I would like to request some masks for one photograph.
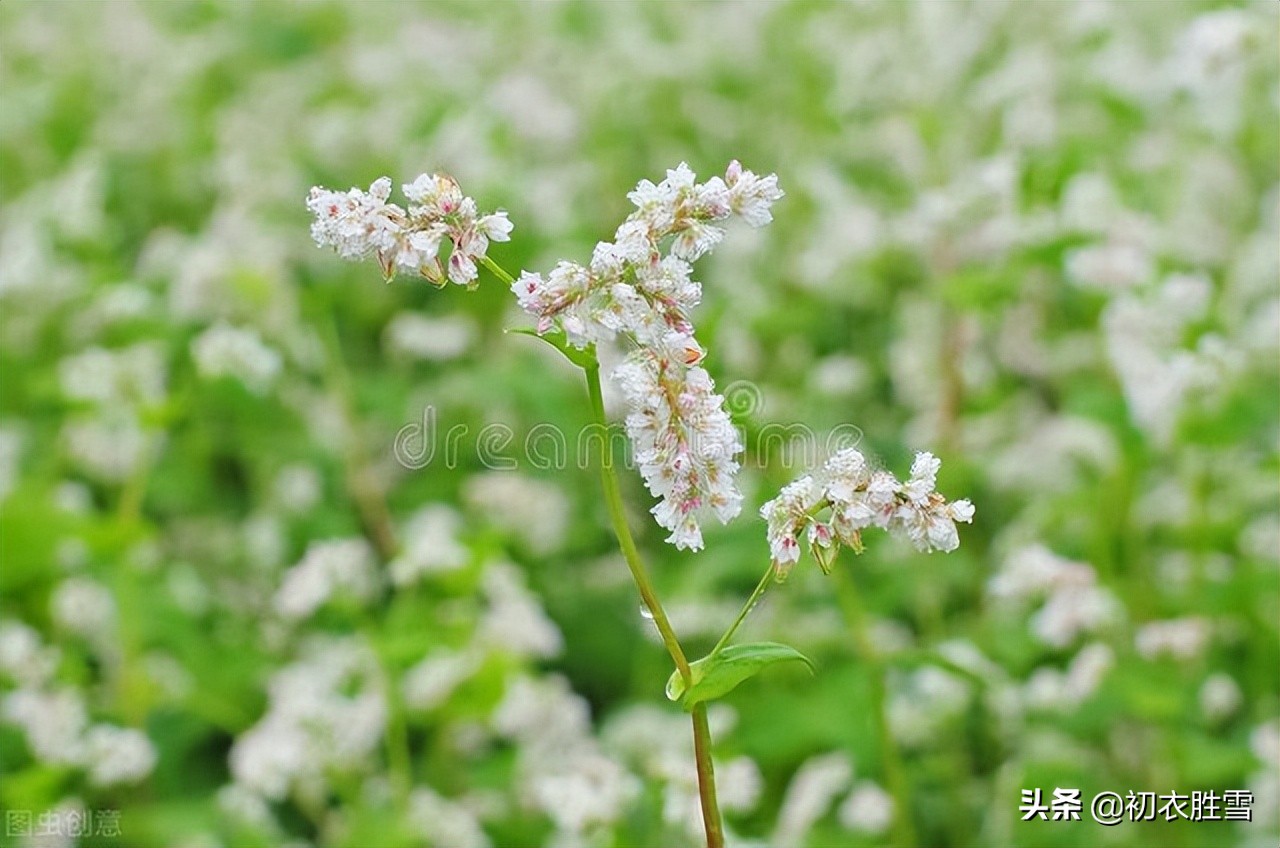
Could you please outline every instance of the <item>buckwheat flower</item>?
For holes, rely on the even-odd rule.
[[[391,180],[385,176],[372,183],[368,192],[353,188],[345,194],[314,186],[309,195],[306,205],[316,218],[311,233],[318,246],[334,248],[344,259],[353,260],[375,257],[388,281],[398,272],[417,273],[439,286],[448,281],[471,286],[478,275],[476,262],[486,255],[490,241],[508,241],[513,227],[504,210],[480,216],[474,199],[463,195],[456,181],[447,175],[423,174],[401,188],[410,204],[406,209],[390,202]],[[452,246],[445,268],[439,253],[446,239]]]
[[[1030,707],[1038,710],[1064,712],[1078,706],[1093,696],[1114,665],[1114,652],[1104,643],[1093,643],[1082,648],[1070,662],[1065,672],[1049,667],[1039,668],[1033,673],[1022,691],[1022,699]]]
[[[456,511],[444,504],[429,504],[422,507],[409,518],[404,527],[402,551],[387,566],[392,580],[398,586],[410,585],[425,576],[448,573],[465,567],[471,555],[458,537],[462,520]]]
[[[335,595],[350,596],[362,601],[372,596],[378,587],[378,577],[374,570],[374,551],[363,539],[354,538],[314,542],[308,548],[302,560],[286,573],[274,600],[275,609],[284,618],[296,621],[308,617]]]
[[[456,651],[441,649],[431,654],[405,672],[402,683],[402,689],[405,701],[408,705],[421,710],[433,709],[447,701],[457,687],[468,679],[479,669],[483,655],[473,651]]]
[[[386,722],[385,684],[374,651],[353,638],[317,637],[304,644],[301,659],[275,673],[268,685],[268,709],[264,717],[237,738],[228,756],[234,781],[272,800],[282,800],[294,787],[313,786],[334,771],[345,772],[363,767],[381,740]]]
[[[480,623],[480,639],[484,642],[518,657],[548,659],[559,655],[563,648],[564,640],[559,628],[549,619],[535,595],[527,590],[523,577],[516,567],[506,563],[494,563],[487,568],[482,580],[483,588],[489,607]]]
[[[374,181],[367,192],[354,187],[345,193],[330,191],[317,186],[312,188],[307,199],[307,207],[316,217],[311,228],[311,234],[317,245],[333,247],[342,258],[350,260],[362,259],[375,252],[384,266],[395,263],[384,260],[384,256],[394,260],[394,251],[399,235],[404,231],[405,213],[401,207],[387,203],[392,185],[390,178],[384,176]]]
[[[261,395],[266,392],[282,370],[282,358],[274,349],[265,344],[255,330],[236,328],[220,322],[206,330],[191,342],[191,353],[199,374],[207,379],[228,376],[240,382],[252,393]]]
[[[1119,620],[1121,607],[1114,595],[1105,588],[1093,585],[1067,587],[1053,593],[1037,613],[1029,621],[1031,631],[1041,642],[1055,648],[1065,648],[1082,635],[1094,633]]]
[[[439,795],[430,788],[420,787],[413,790],[409,798],[407,820],[430,844],[447,845],[456,848],[489,848],[491,843],[473,812],[462,804]]]
[[[768,222],[768,206],[782,196],[774,176],[761,179],[734,162],[728,173],[737,191],[719,176],[700,184],[684,162],[670,171],[660,184],[643,179],[628,196],[637,209],[616,229],[613,241],[598,243],[588,266],[563,261],[545,277],[525,271],[511,286],[522,308],[536,319],[539,334],[560,329],[577,348],[622,337],[634,350],[611,375],[631,406],[626,425],[647,487],[660,501],[651,511],[660,525],[672,533],[666,540],[684,550],[702,547],[700,515],[707,511],[726,522],[740,511],[741,495],[734,482],[742,446],[710,376],[700,365],[707,352],[696,340],[690,314],[701,298],[701,286],[691,278],[691,262],[712,249],[724,235],[716,224],[738,211],[755,227]],[[671,254],[662,254],[669,238]]]
[[[772,221],[771,206],[785,194],[778,186],[777,177],[774,173],[761,178],[750,171],[744,170],[736,159],[730,163],[724,180],[728,188],[728,202],[731,212],[739,216],[750,226],[758,228],[766,225]]]
[[[50,603],[52,617],[59,627],[91,640],[109,637],[115,624],[116,616],[116,605],[113,597],[108,589],[95,581],[81,577],[72,577],[60,583],[53,593]]]
[[[1243,694],[1237,682],[1229,674],[1218,672],[1206,678],[1198,693],[1198,700],[1203,715],[1211,722],[1222,721],[1236,713],[1243,703]]]
[[[874,781],[864,780],[857,783],[850,794],[838,809],[838,819],[843,826],[850,830],[871,835],[879,835],[885,833],[892,822],[894,808],[892,796]]]
[[[684,369],[675,361],[651,350],[639,350],[632,354],[613,374],[633,410],[626,418],[626,428],[634,447],[634,458],[651,494],[661,500],[651,511],[659,525],[672,532],[666,540],[681,549],[699,550],[703,543],[697,514],[705,507],[725,523],[740,510],[741,495],[733,480],[739,466],[735,456],[742,451],[741,441],[707,372],[699,367]]]
[[[831,753],[810,758],[800,766],[788,786],[779,812],[772,842],[778,845],[801,845],[815,823],[826,814],[835,799],[851,782],[854,767],[848,756],[842,753]]]
[[[45,646],[36,630],[18,620],[0,620],[0,674],[6,675],[17,683],[37,687],[47,682],[55,673],[59,659],[59,652],[56,647]]]
[[[1069,587],[1090,585],[1095,582],[1096,576],[1093,568],[1086,564],[1072,561],[1059,556],[1041,544],[1035,544],[1017,550],[1006,558],[1000,570],[988,583],[988,591],[993,597],[1004,600],[1026,601]]]
[[[10,692],[0,703],[0,718],[22,729],[32,755],[41,762],[55,764],[79,764],[83,758],[83,734],[88,720],[83,696],[76,690],[68,687],[55,690],[20,689]]]
[[[852,548],[856,553],[862,550],[861,531],[872,526],[906,538],[920,551],[952,551],[960,544],[955,522],[971,522],[975,510],[968,500],[949,502],[934,490],[940,462],[931,453],[917,453],[910,478],[904,485],[886,471],[871,471],[861,453],[850,447],[834,454],[817,473],[803,476],[782,489],[778,497],[761,506],[760,514],[767,522],[767,536],[777,576],[784,577],[800,556],[799,538],[803,530],[817,562],[827,571],[838,550],[838,543]]]
[[[148,737],[139,730],[103,724],[92,727],[87,733],[84,740],[86,765],[90,782],[97,786],[109,786],[137,783],[149,775],[155,766],[158,757],[154,746]]]
[[[1211,634],[1208,620],[1198,616],[1189,616],[1181,618],[1150,622],[1140,627],[1135,635],[1135,648],[1145,659],[1152,660],[1164,656],[1181,661],[1189,661],[1201,655],[1208,644]]]

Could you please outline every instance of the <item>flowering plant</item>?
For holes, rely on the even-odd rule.
[[[621,342],[626,357],[609,375],[629,404],[625,423],[635,461],[656,504],[649,510],[676,549],[698,551],[704,547],[701,523],[709,513],[724,524],[738,515],[744,498],[735,481],[743,444],[711,376],[702,365],[707,353],[696,338],[691,313],[701,299],[701,285],[692,279],[692,263],[712,250],[726,235],[720,223],[736,216],[755,228],[772,222],[771,206],[784,196],[775,174],[760,177],[733,160],[724,174],[701,183],[683,162],[658,183],[643,179],[627,196],[636,208],[618,227],[611,242],[598,242],[588,265],[561,260],[548,275],[525,271],[515,278],[486,254],[490,241],[507,241],[513,226],[502,210],[484,216],[450,176],[422,174],[402,189],[412,204],[406,210],[389,202],[391,179],[379,177],[366,192],[353,188],[345,194],[315,187],[307,199],[315,242],[355,261],[374,255],[389,281],[399,271],[415,272],[440,286],[446,279],[438,253],[445,237],[451,242],[447,279],[475,288],[478,262],[509,286],[520,306],[537,323],[529,333],[548,342],[584,372],[591,409],[597,424],[607,427],[596,347]],[[811,554],[828,574],[841,544],[862,553],[861,531],[872,526],[907,537],[920,551],[952,551],[960,544],[955,522],[971,522],[975,510],[968,500],[949,502],[935,490],[940,461],[928,452],[918,454],[905,484],[885,470],[873,470],[858,449],[846,448],[832,455],[818,473],[802,475],[761,508],[772,558],[754,593],[708,655],[691,663],[673,629],[628,526],[617,476],[607,456],[601,464],[602,484],[613,530],[643,603],[675,665],[665,693],[691,713],[701,812],[708,848],[723,848],[724,836],[715,783],[707,705],[768,666],[787,661],[813,662],[792,647],[771,642],[730,645],[731,639],[771,583],[784,581],[800,557],[799,535],[806,534]]]

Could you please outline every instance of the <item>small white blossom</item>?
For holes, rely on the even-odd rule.
[[[1113,594],[1105,588],[1093,585],[1067,587],[1052,594],[1041,608],[1030,620],[1030,627],[1033,634],[1045,644],[1055,648],[1065,648],[1084,634],[1095,633],[1119,619],[1121,607]]]
[[[364,539],[352,538],[313,542],[308,548],[302,560],[286,573],[274,600],[275,609],[283,618],[296,621],[308,617],[336,594],[348,595],[360,601],[368,600],[378,589],[378,577],[374,569],[375,557],[372,549]]]
[[[463,805],[440,795],[428,787],[420,787],[413,790],[409,798],[408,821],[432,845],[452,846],[450,848],[489,848],[491,843],[473,812]]]
[[[84,739],[86,762],[90,781],[97,786],[108,786],[137,783],[149,775],[155,766],[158,756],[154,746],[146,735],[139,730],[103,724],[92,727]]]
[[[465,567],[470,557],[469,550],[459,541],[458,534],[462,520],[456,511],[444,504],[428,504],[417,511],[406,522],[401,553],[388,565],[391,579],[397,586],[410,585],[426,575],[449,573]]]
[[[490,606],[480,622],[480,635],[484,641],[513,655],[547,659],[558,655],[563,648],[563,638],[558,628],[546,615],[536,596],[525,587],[523,577],[513,565],[497,562],[486,569],[482,582]]]
[[[191,353],[200,375],[207,379],[231,377],[240,382],[250,391],[262,395],[274,382],[282,370],[281,355],[263,342],[255,330],[238,328],[220,322],[206,330],[191,343]]]
[[[474,652],[442,649],[434,652],[406,671],[402,683],[405,701],[410,706],[424,710],[432,709],[444,703],[461,683],[470,678],[479,667],[479,659]]]
[[[138,402],[154,402],[163,397],[167,375],[163,351],[158,345],[141,343],[126,348],[109,350],[99,347],[94,347],[60,361],[58,370],[62,391],[70,399],[101,404]]]
[[[1218,672],[1207,677],[1199,690],[1198,699],[1202,713],[1211,722],[1221,721],[1235,714],[1243,704],[1244,698],[1240,687],[1233,677],[1223,672]]]
[[[54,764],[79,764],[84,758],[83,735],[88,722],[84,700],[78,691],[70,688],[62,688],[55,690],[18,689],[6,695],[0,705],[0,718],[23,729],[28,747],[38,761]]]
[[[842,753],[832,753],[811,758],[802,764],[789,783],[779,812],[772,842],[778,845],[801,845],[814,825],[829,809],[836,797],[848,787],[854,770],[848,756]]]
[[[615,232],[613,242],[598,243],[588,267],[563,261],[546,276],[524,271],[511,287],[521,307],[536,319],[539,334],[562,329],[570,343],[580,347],[622,336],[636,348],[610,376],[626,396],[631,412],[625,423],[648,490],[661,501],[651,510],[659,525],[670,531],[667,541],[682,549],[702,548],[700,515],[708,511],[725,523],[740,511],[741,495],[734,481],[742,444],[708,373],[699,365],[706,353],[694,337],[689,313],[701,298],[701,286],[691,279],[690,263],[712,249],[724,235],[716,224],[737,213],[755,227],[771,221],[768,207],[782,196],[775,176],[760,178],[733,162],[725,179],[714,177],[702,184],[684,162],[669,172],[661,183],[642,180],[628,197],[637,208]],[[671,255],[663,256],[662,245],[670,238]]]
[[[478,275],[476,262],[486,255],[490,241],[509,241],[512,226],[504,210],[481,216],[473,199],[463,195],[456,181],[447,175],[423,174],[401,188],[411,204],[406,209],[388,201],[392,181],[385,176],[375,181],[367,192],[354,188],[344,193],[313,187],[306,204],[315,217],[311,232],[317,246],[334,248],[343,259],[358,260],[374,255],[388,280],[398,272],[418,273],[439,286],[447,281],[472,286]],[[452,245],[447,262],[442,264],[439,254],[445,239]]]
[[[799,558],[799,535],[806,530],[810,549],[825,571],[836,554],[836,541],[860,552],[862,548],[861,531],[872,526],[906,538],[920,551],[952,551],[960,544],[955,522],[971,522],[975,510],[968,500],[949,502],[934,490],[940,461],[930,453],[917,453],[910,478],[904,485],[886,471],[871,471],[863,455],[854,448],[846,448],[833,455],[816,474],[803,476],[782,489],[778,497],[761,506],[761,516],[767,521],[769,546],[779,577],[784,576]],[[820,512],[830,509],[830,519],[819,520]]]
[[[436,318],[425,316],[415,312],[406,311],[398,314],[389,322],[383,336],[386,349],[393,356],[411,360],[444,361],[455,359],[465,353],[472,345],[476,336],[474,324],[464,317],[454,316]]]
[[[294,788],[320,780],[332,770],[349,771],[366,762],[381,741],[386,722],[384,683],[376,655],[366,646],[350,638],[316,638],[304,645],[301,659],[277,672],[268,683],[268,711],[256,724],[237,738],[228,757],[231,773],[237,783],[271,800],[283,800]]]
[[[838,818],[841,824],[850,830],[871,835],[880,835],[887,831],[893,819],[894,810],[893,799],[889,793],[873,781],[864,780],[857,783],[848,797],[839,807]]]
[[[1200,656],[1207,646],[1211,635],[1208,621],[1198,615],[1181,618],[1150,622],[1140,627],[1135,634],[1135,647],[1140,655],[1149,660],[1153,660],[1163,656],[1185,662]]]
[[[50,606],[53,619],[63,629],[93,640],[109,637],[115,625],[116,607],[114,599],[107,588],[88,578],[74,577],[60,583],[51,597]]]

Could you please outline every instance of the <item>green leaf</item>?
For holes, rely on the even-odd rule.
[[[510,328],[504,332],[526,335],[541,340],[557,350],[572,363],[581,368],[586,369],[597,365],[594,344],[583,349],[577,348],[569,344],[564,333],[560,331],[550,332],[541,335],[533,329],[523,328]]]
[[[678,670],[671,675],[666,686],[667,697],[673,701],[679,701],[687,710],[700,702],[718,699],[766,667],[781,662],[802,661],[812,673],[816,668],[811,660],[791,646],[772,642],[757,642],[727,647],[719,652],[700,659],[690,665],[692,685],[686,690],[685,683]]]

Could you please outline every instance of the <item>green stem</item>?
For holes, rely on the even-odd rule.
[[[510,285],[515,281],[514,277],[486,255],[484,255],[478,258],[485,267],[506,284]]]
[[[626,562],[646,608],[651,615],[666,648],[687,686],[692,684],[689,664],[663,608],[657,597],[626,520],[618,479],[609,456],[604,454],[601,465],[601,474],[606,503],[614,532]],[[600,428],[607,428],[598,365],[593,364],[584,368],[593,414]]]
[[[889,725],[887,707],[886,676],[886,663],[874,646],[853,578],[845,568],[836,568],[838,599],[847,619],[859,654],[871,671],[871,695],[873,716],[887,782],[894,801],[894,841],[896,848],[912,848],[917,842],[910,811],[910,792],[905,770]]]
[[[693,685],[689,663],[654,589],[646,568],[627,524],[619,482],[610,457],[606,452],[601,461],[601,479],[613,531],[635,584],[668,652],[687,688]],[[704,703],[699,703],[692,710],[693,735],[700,799],[708,848],[724,848],[724,839],[715,786],[710,732]],[[592,355],[589,362],[581,365],[585,373],[592,412],[596,423],[606,431],[608,424],[604,409],[598,364]],[[505,284],[512,284],[515,278],[487,256],[482,256],[479,261]]]
[[[634,581],[672,659],[688,689],[692,684],[689,664],[662,606],[657,597],[626,520],[618,479],[610,458],[606,453],[601,460],[601,474],[606,503],[615,534]],[[693,737],[699,794],[708,848],[724,848],[724,839],[716,792],[711,747],[712,742],[704,703],[698,703],[692,710]],[[584,367],[593,415],[599,427],[607,428],[598,364],[593,362]]]
[[[775,568],[771,562],[769,567],[740,611],[737,617],[712,650],[710,656],[718,654],[729,642],[739,627],[769,587],[774,581]]]
[[[715,785],[715,779],[710,749],[711,739],[706,709],[706,702],[697,702],[692,711],[694,745],[701,807],[708,848],[723,848],[724,838]]]

